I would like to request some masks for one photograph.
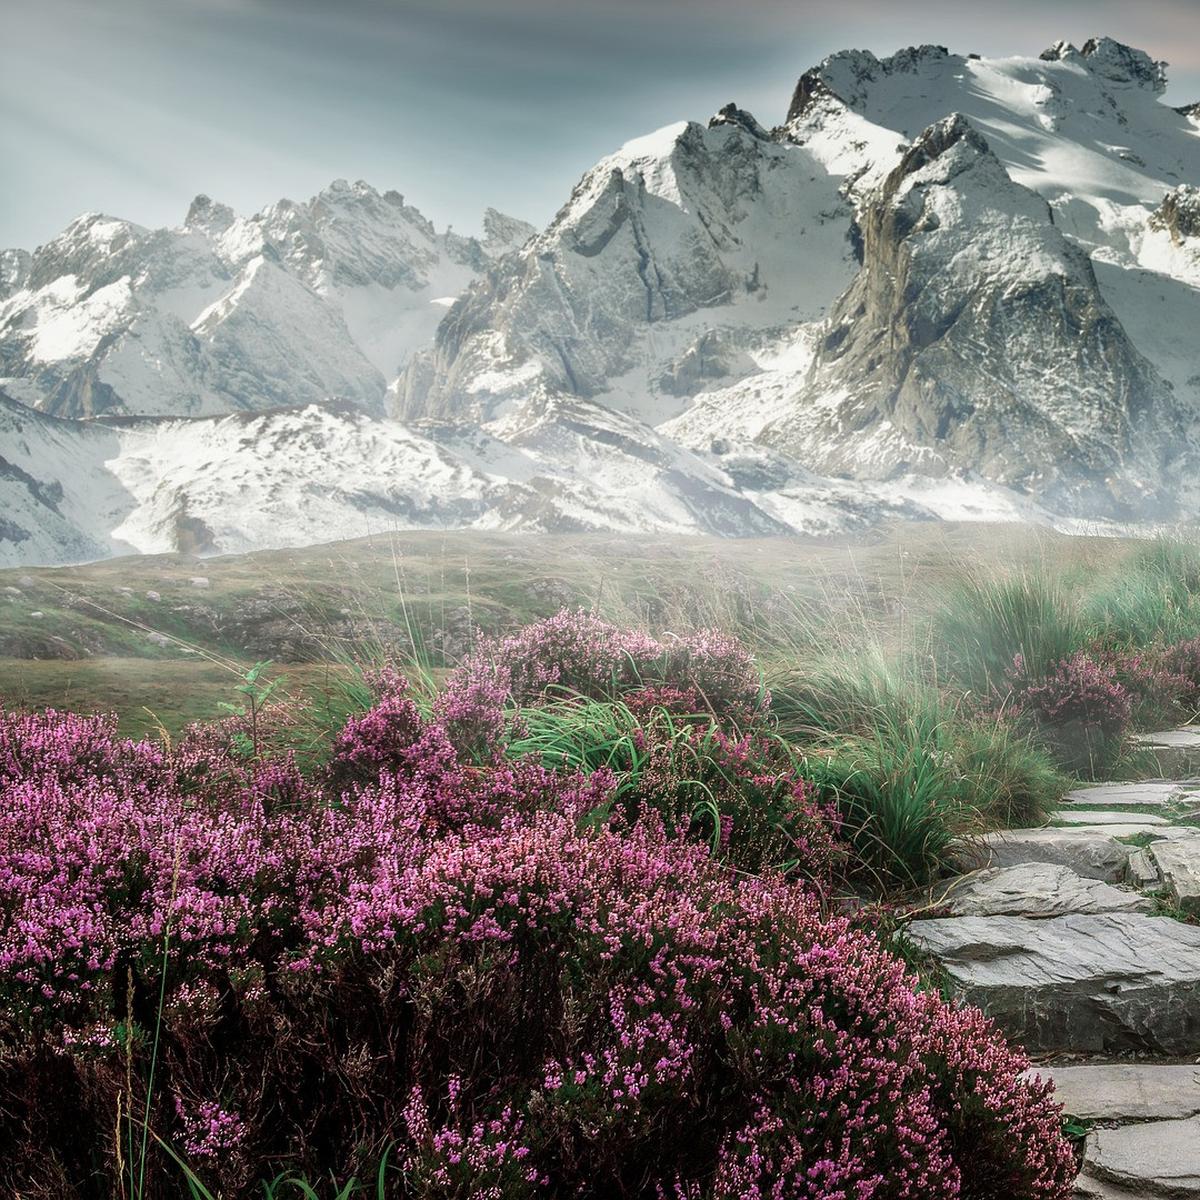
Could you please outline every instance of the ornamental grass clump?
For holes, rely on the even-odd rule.
[[[925,991],[874,936],[824,912],[819,889],[839,844],[835,820],[760,741],[679,715],[667,691],[627,709],[625,736],[643,760],[573,763],[529,750],[514,756],[457,747],[449,709],[422,710],[393,675],[370,711],[347,722],[320,766],[303,772],[287,754],[246,755],[220,732],[198,730],[172,747],[117,740],[111,721],[53,713],[0,719],[0,1131],[0,1193],[35,1200],[159,1199],[184,1193],[181,1159],[212,1195],[233,1199],[283,1176],[378,1178],[383,1197],[798,1197],[802,1200],[1066,1200],[1075,1168],[1048,1085],[1023,1078],[1026,1065],[975,1009],[960,1009]],[[629,678],[630,685],[721,694],[734,705],[750,702],[750,678],[706,661],[738,662],[713,644],[673,678]],[[760,872],[737,866],[753,853],[764,859]],[[739,820],[755,839],[739,847]]]

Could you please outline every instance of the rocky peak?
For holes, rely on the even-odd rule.
[[[489,257],[496,257],[519,249],[538,232],[535,227],[527,222],[500,212],[488,206],[483,215],[483,230],[484,234],[483,247]]]
[[[1108,37],[1090,38],[1080,50],[1080,55],[1094,73],[1109,81],[1151,89],[1156,93],[1162,93],[1166,87],[1166,62],[1154,60],[1143,51],[1126,45]]]
[[[866,100],[870,84],[880,78],[900,74],[916,74],[947,62],[952,57],[945,46],[925,44],[920,46],[905,48],[881,60],[869,51],[844,51],[830,56],[802,75],[793,93],[786,119],[789,123],[802,116],[820,100],[830,98],[852,109],[859,110]]]
[[[1046,49],[1038,56],[1041,61],[1052,62],[1058,62],[1081,61],[1080,50],[1071,42],[1066,40],[1059,40]]]
[[[37,289],[65,275],[75,275],[78,284],[89,290],[103,286],[129,272],[135,264],[138,247],[149,232],[136,224],[99,213],[84,213],[69,225],[60,236],[33,251],[27,286]]]
[[[708,122],[708,127],[712,128],[726,124],[736,125],[757,138],[766,139],[770,136],[768,132],[749,112],[738,107],[732,102],[722,107]]]
[[[214,201],[206,194],[198,194],[192,202],[185,219],[185,227],[212,236],[218,236],[228,230],[235,220],[235,214],[230,206]]]
[[[957,147],[962,147],[957,156],[960,161],[956,169],[960,169],[979,156],[991,154],[987,141],[961,113],[953,113],[925,129],[907,149],[885,185],[885,189],[896,190],[902,180],[920,171],[951,153]]]
[[[1103,297],[1087,256],[1062,235],[1042,197],[1013,181],[983,138],[961,114],[951,114],[926,128],[860,210],[863,269],[833,310],[795,412],[769,426],[762,437],[818,471],[872,477],[969,469],[1010,487],[1038,493],[1063,510],[1128,516],[1153,510],[1164,478],[1157,451],[1182,437],[1170,396],[1146,360],[1135,349]]]
[[[1200,188],[1187,185],[1179,185],[1165,196],[1162,202],[1149,219],[1151,227],[1168,232],[1175,244],[1180,245],[1190,238],[1200,238]]]
[[[26,285],[30,272],[31,256],[27,251],[20,249],[9,249],[0,251],[0,299],[6,298]]]

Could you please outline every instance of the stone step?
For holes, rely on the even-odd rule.
[[[1032,1068],[1027,1075],[1053,1079],[1057,1099],[1063,1106],[1065,1113],[1080,1120],[1111,1124],[1126,1124],[1200,1116],[1200,1064],[1113,1063]]]
[[[1200,1055],[1200,928],[1166,918],[1134,913],[1073,914],[1036,921],[1014,916],[972,916],[917,920],[906,927],[914,944],[937,958],[959,997],[982,1008],[1007,1035],[1034,1053],[1120,1054],[1130,1051],[1176,1057]]]
[[[1084,1150],[1083,1170],[1077,1186],[1077,1194],[1104,1200],[1151,1200],[1158,1197],[1182,1199],[1200,1196],[1200,1115],[1182,1119],[1157,1121],[1114,1128],[1098,1128],[1089,1133]]]
[[[1184,802],[1189,792],[1195,793],[1200,792],[1200,782],[1181,782],[1166,780],[1127,783],[1108,783],[1086,786],[1069,792],[1063,799],[1064,804],[1084,804],[1104,806],[1115,805],[1135,805],[1149,807],[1174,807]]]
[[[947,916],[1018,916],[1033,919],[1046,919],[1074,913],[1145,912],[1154,910],[1153,902],[1138,892],[1119,888],[1095,879],[1085,878],[1065,866],[1051,863],[1026,863],[1009,867],[984,869],[950,883],[942,898]]]
[[[1034,862],[1053,863],[1066,866],[1082,876],[1111,883],[1123,882],[1127,877],[1130,857],[1137,847],[1122,839],[1145,835],[1150,838],[1173,841],[1200,841],[1200,829],[1189,825],[1139,823],[1135,816],[1129,824],[1089,825],[1004,830],[986,834],[976,842],[978,866],[1005,867]]]
[[[1168,825],[1167,817],[1154,814],[1074,808],[1064,808],[1050,812],[1049,822],[1069,826],[1097,827],[1101,826],[1135,824],[1142,827]]]
[[[1159,770],[1165,777],[1184,777],[1196,774],[1200,768],[1200,726],[1192,725],[1170,730],[1133,735],[1134,744],[1153,753]]]
[[[1123,828],[1118,826],[1100,830],[1085,828],[1050,828],[1007,830],[986,835],[979,840],[979,854],[983,866],[1008,867],[1034,862],[1049,863],[1066,866],[1081,876],[1110,883],[1122,882],[1133,846],[1118,841],[1114,830]]]

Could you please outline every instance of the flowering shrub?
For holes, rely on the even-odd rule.
[[[495,717],[505,705],[525,706],[551,696],[571,694],[593,699],[608,699],[628,694],[645,697],[647,689],[658,705],[669,697],[674,703],[695,704],[722,717],[744,718],[763,713],[768,703],[750,654],[739,642],[717,631],[703,631],[663,642],[636,631],[623,630],[585,612],[565,610],[508,636],[486,640],[451,676],[437,710],[457,743],[481,749],[493,748],[504,727]]]
[[[393,677],[373,710],[346,724],[325,772],[303,775],[288,757],[246,760],[199,731],[172,748],[116,740],[111,721],[58,714],[0,719],[0,1112],[0,1191],[34,1200],[101,1200],[120,1190],[114,1116],[139,1123],[148,1098],[149,1127],[185,1157],[213,1191],[238,1196],[285,1166],[319,1176],[334,1165],[362,1173],[393,1145],[392,1195],[425,1198],[567,1195],[886,1200],[930,1196],[1065,1200],[1075,1168],[1047,1087],[1021,1080],[1025,1064],[979,1015],[924,992],[873,936],[824,915],[809,885],[778,873],[733,871],[679,825],[696,821],[693,787],[716,798],[715,844],[755,834],[754,812],[766,810],[806,875],[821,876],[835,835],[808,790],[749,739],[688,730],[668,754],[655,754],[655,717],[644,732],[649,763],[624,803],[613,770],[557,771],[534,759],[480,761],[456,752],[444,718],[423,719]],[[153,1144],[146,1199],[179,1195],[179,1175]]]
[[[1166,648],[1161,657],[1161,668],[1171,676],[1180,680],[1179,702],[1188,714],[1200,713],[1200,637],[1180,642]]]
[[[1057,663],[1044,680],[1032,681],[1025,678],[1024,664],[1020,656],[1015,659],[1011,675],[1015,700],[1019,708],[1036,722],[1064,765],[1068,769],[1095,776],[1103,772],[1119,754],[1122,739],[1130,724],[1132,712],[1132,699],[1117,677],[1116,669],[1080,651]]]
[[[1131,724],[1138,729],[1155,729],[1174,724],[1184,719],[1193,700],[1193,687],[1186,674],[1175,669],[1182,664],[1172,653],[1181,647],[1172,647],[1166,651],[1106,652],[1099,650],[1094,655],[1098,662],[1113,669],[1115,679],[1130,697]],[[1200,683],[1200,642],[1196,648],[1197,679]]]

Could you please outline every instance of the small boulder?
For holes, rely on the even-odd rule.
[[[1124,882],[1137,888],[1144,889],[1157,888],[1161,882],[1156,865],[1146,849],[1139,848],[1130,853]]]
[[[207,577],[199,576],[191,577],[190,582],[192,587],[203,589],[208,589],[210,586],[210,581]]]

